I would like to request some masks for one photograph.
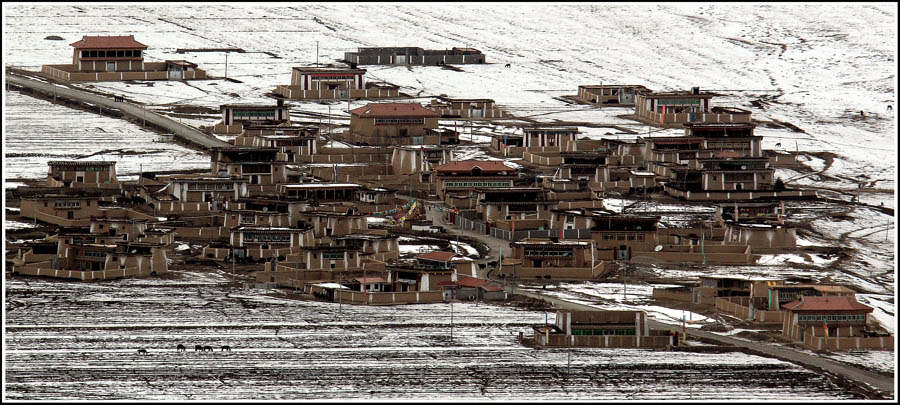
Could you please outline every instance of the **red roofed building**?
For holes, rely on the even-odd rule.
[[[781,305],[781,309],[785,311],[783,327],[783,335],[793,340],[798,341],[818,349],[818,338],[835,338],[866,337],[871,330],[868,325],[868,314],[873,312],[873,308],[860,303],[852,296],[801,296],[800,300]]]
[[[448,268],[452,258],[457,256],[454,252],[434,251],[416,257],[418,265],[419,264],[426,267],[435,267]]]
[[[168,60],[164,62],[145,62],[143,53],[148,47],[136,40],[133,35],[127,36],[85,36],[69,45],[74,47],[72,65],[44,65],[41,72],[54,78],[70,81],[105,81],[128,80],[157,80],[166,79],[171,80],[202,79],[206,78],[204,70],[197,69],[197,65],[183,60]]]
[[[456,131],[438,130],[438,120],[440,114],[424,107],[417,103],[373,103],[362,107],[351,110],[350,130],[346,134],[349,141],[360,144],[381,146],[396,145],[418,145],[422,144],[433,145],[459,142]]]
[[[475,300],[479,299],[490,300],[506,300],[506,294],[502,287],[494,281],[465,276],[460,276],[457,282],[442,283],[442,287],[451,289],[452,298],[463,300]]]
[[[77,70],[83,72],[130,71],[138,71],[143,70],[143,51],[147,49],[147,46],[136,41],[132,36],[87,36],[69,45],[74,47],[73,58],[73,64],[77,66]]]
[[[434,168],[437,194],[443,199],[454,196],[465,197],[460,199],[455,203],[450,203],[458,208],[474,208],[475,203],[466,197],[477,188],[504,188],[513,187],[517,174],[515,169],[506,165],[500,161],[471,161],[454,162],[439,166]],[[468,202],[469,206],[460,206],[463,202]]]

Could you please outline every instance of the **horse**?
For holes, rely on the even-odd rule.
[[[509,63],[505,65],[505,68],[511,68],[511,63],[510,65]]]
[[[146,349],[142,348],[141,348],[137,350],[138,355],[148,355],[148,351]]]
[[[195,345],[195,352],[200,351],[204,351],[204,347],[201,345]]]
[[[776,142],[775,147],[781,147],[781,143],[777,143]]]
[[[176,348],[177,351],[179,352],[183,352],[187,349],[186,348],[183,344],[178,344]]]
[[[221,348],[221,351],[226,351],[231,352],[231,347],[227,345],[223,345]]]
[[[214,349],[210,346],[204,346],[203,349],[204,353],[206,351],[212,352],[213,350]]]

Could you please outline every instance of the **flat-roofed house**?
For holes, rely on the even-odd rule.
[[[506,118],[510,115],[497,107],[494,100],[485,98],[481,99],[469,99],[459,98],[439,97],[440,101],[436,100],[432,100],[428,107],[440,113],[442,118],[481,119]]]
[[[458,161],[438,166],[434,168],[437,193],[442,199],[446,199],[450,193],[456,194],[463,193],[467,194],[478,188],[501,188],[512,187],[517,176],[516,170],[499,161]]]
[[[694,137],[703,139],[701,157],[712,157],[719,152],[735,152],[741,157],[763,157],[761,143],[762,137],[754,135],[755,124],[747,123],[684,123],[686,137]]]
[[[165,190],[182,202],[211,202],[213,210],[220,210],[224,201],[236,201],[249,195],[247,187],[249,180],[245,178],[235,177],[221,177],[186,175],[182,176],[172,176],[169,180],[169,185]]]
[[[697,86],[690,91],[665,92],[653,93],[636,93],[635,98],[635,114],[638,118],[655,125],[675,127],[679,127],[685,123],[750,123],[751,111],[732,107],[711,107],[710,100],[715,96],[711,93],[701,91]]]
[[[287,160],[286,155],[276,148],[230,147],[223,147],[210,149],[211,159],[211,172],[221,177],[229,176],[246,179],[251,187],[255,185],[272,186],[288,182],[285,167]]]
[[[100,214],[99,202],[102,198],[98,195],[84,194],[44,194],[42,195],[28,196],[20,198],[20,213],[23,217],[36,218],[49,223],[71,226],[73,221],[83,221]]]
[[[279,186],[279,193],[289,198],[295,198],[303,200],[314,201],[322,203],[329,202],[336,202],[353,201],[356,197],[356,193],[363,188],[360,184],[352,183],[304,183],[302,184],[285,184]]]
[[[639,93],[651,93],[649,89],[641,85],[579,85],[577,97],[581,99],[595,104],[621,107],[634,106],[635,100],[635,95]]]
[[[275,93],[290,99],[361,99],[396,98],[400,96],[399,87],[385,83],[365,82],[366,69],[319,67],[293,67],[292,71],[291,84],[287,86],[281,85],[277,86]]]
[[[78,188],[90,188],[119,189],[121,186],[116,177],[116,173],[115,168],[116,162],[112,161],[50,161],[48,164],[49,170],[47,180],[47,185],[51,187]]]
[[[476,212],[482,215],[485,221],[492,223],[496,221],[507,221],[515,219],[546,219],[550,217],[549,205],[546,199],[544,189],[536,187],[509,187],[507,188],[476,188],[473,194],[475,201]]]
[[[280,98],[275,105],[237,104],[226,104],[220,106],[220,111],[222,115],[222,120],[213,127],[212,131],[216,134],[240,134],[243,130],[243,125],[275,125],[290,126],[290,111],[291,105],[285,104]]]
[[[610,260],[630,260],[634,253],[650,251],[659,244],[658,223],[660,217],[624,215],[614,215],[594,214],[592,217],[591,235],[599,251],[606,251],[602,258]],[[613,257],[608,257],[609,253]]]
[[[520,241],[510,243],[512,251],[509,257],[518,260],[517,264],[511,266],[504,263],[501,271],[506,277],[513,276],[519,280],[534,279],[538,278],[551,280],[584,279],[593,279],[602,273],[603,265],[592,252],[592,243],[588,241],[541,239],[526,238]]]
[[[279,227],[251,225],[241,225],[231,229],[229,242],[235,257],[270,257],[272,252],[289,251],[293,248],[297,248],[311,244],[312,240],[312,235],[309,228]]]
[[[399,146],[392,148],[391,165],[393,171],[392,173],[396,175],[406,175],[429,171],[434,167],[450,162],[451,151],[448,146],[432,145],[416,145],[414,146]]]
[[[561,310],[556,313],[554,324],[545,324],[534,327],[534,341],[536,345],[543,347],[586,347],[629,348],[633,347],[660,348],[678,345],[677,335],[666,331],[654,331],[650,329],[645,311],[583,311]]]
[[[269,125],[265,124],[244,124],[241,132],[234,140],[234,146],[273,148],[278,148],[281,152],[286,154],[288,162],[300,162],[299,156],[311,156],[318,153],[318,137],[319,129],[313,126],[299,125],[292,125],[286,126],[282,124]]]
[[[368,64],[387,65],[428,65],[481,64],[485,63],[485,56],[479,49],[457,47],[447,50],[428,50],[416,47],[361,47],[355,52],[345,52],[344,60],[352,66]]]
[[[57,254],[50,260],[23,264],[13,268],[13,275],[26,275],[85,280],[98,280],[146,276],[167,273],[167,265],[165,245],[161,243],[141,242],[131,240],[125,241],[117,236],[105,235],[91,232],[87,229],[63,229],[57,236]]]
[[[528,149],[533,148],[555,148],[558,150],[576,150],[575,143],[577,135],[579,131],[577,127],[565,126],[552,126],[540,125],[538,126],[523,127],[524,137],[524,147]]]
[[[358,231],[368,229],[367,216],[357,212],[352,208],[345,212],[318,210],[310,210],[302,211],[297,214],[298,221],[304,222],[314,229],[314,234],[316,238],[342,236],[356,233]]]

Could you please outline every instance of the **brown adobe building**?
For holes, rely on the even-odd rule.
[[[350,130],[344,136],[352,143],[375,146],[404,145],[429,145],[452,144],[458,143],[458,134],[453,131],[443,131],[438,129],[438,120],[440,114],[424,107],[417,103],[373,103],[351,110]]]

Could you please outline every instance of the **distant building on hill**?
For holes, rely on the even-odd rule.
[[[480,50],[472,48],[461,48],[457,47],[447,50],[428,50],[416,47],[374,47],[372,48],[358,48],[357,52],[346,52],[344,57],[345,61],[354,65],[444,65],[467,64],[485,64],[485,56]]]

